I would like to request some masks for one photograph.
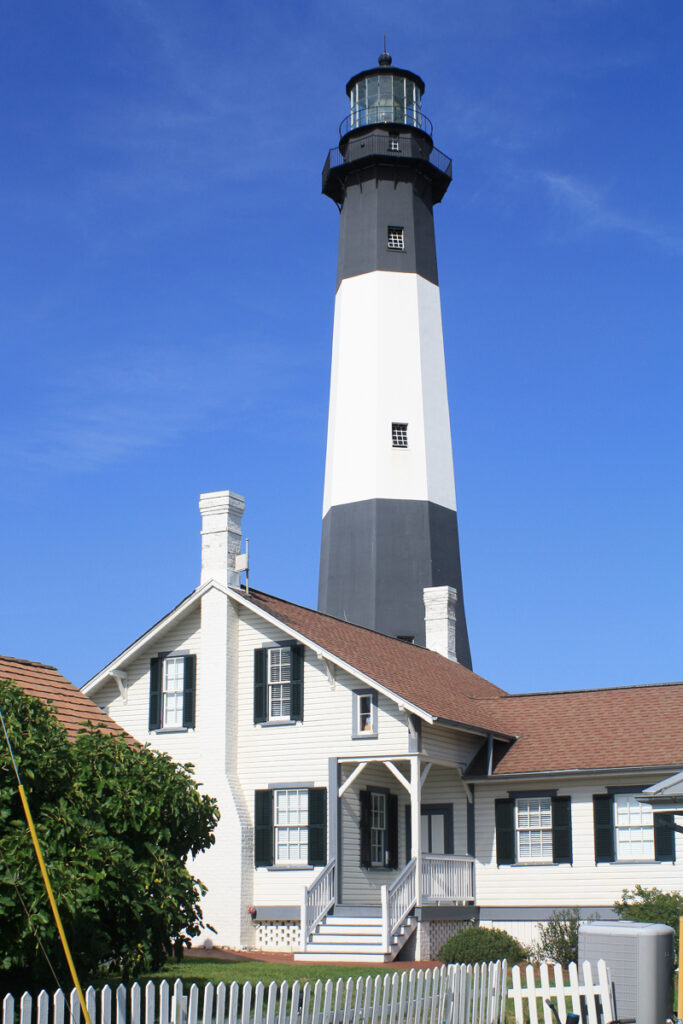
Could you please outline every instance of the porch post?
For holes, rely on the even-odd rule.
[[[416,862],[415,887],[416,905],[421,907],[422,895],[422,864],[421,831],[421,767],[419,757],[416,755],[411,758],[411,784],[410,788],[411,808],[411,854]]]
[[[339,902],[341,887],[340,883],[341,877],[341,848],[339,823],[340,817],[340,799],[339,795],[340,773],[339,763],[337,757],[329,757],[328,762],[328,851],[327,862],[336,860],[335,881],[335,904]]]

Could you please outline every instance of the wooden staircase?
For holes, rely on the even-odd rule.
[[[299,961],[374,963],[384,963],[393,961],[418,924],[414,916],[408,916],[390,941],[385,941],[380,908],[338,906],[319,923],[306,945],[305,951],[295,952],[294,959]]]

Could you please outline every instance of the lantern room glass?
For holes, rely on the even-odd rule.
[[[421,99],[420,89],[413,80],[400,75],[369,75],[355,83],[351,90],[350,97],[351,116],[350,125],[352,129],[372,124],[383,123],[403,124],[420,127],[421,123],[420,115]]]

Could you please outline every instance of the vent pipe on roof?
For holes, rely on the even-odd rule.
[[[424,588],[423,594],[425,607],[425,633],[426,647],[453,661],[458,661],[456,646],[456,628],[458,595],[456,589],[450,586],[440,586],[436,587]]]
[[[227,490],[200,494],[199,507],[202,517],[201,575],[200,586],[212,579],[227,586],[240,587],[240,575],[236,568],[236,558],[240,554],[242,534],[241,522],[245,506],[245,498],[233,492]]]

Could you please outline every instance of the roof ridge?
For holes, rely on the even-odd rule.
[[[475,696],[471,699],[482,701],[497,700],[506,698],[537,697],[555,697],[578,694],[591,693],[608,693],[618,691],[641,689],[649,689],[665,687],[683,686],[683,681],[669,681],[671,682],[620,684],[611,686],[545,691],[532,691],[516,693],[503,692],[499,697],[483,697]]]
[[[57,672],[59,670],[54,666],[39,662],[20,658],[13,657],[8,655],[0,655],[0,662],[4,661],[8,661],[19,664],[46,669]]]

